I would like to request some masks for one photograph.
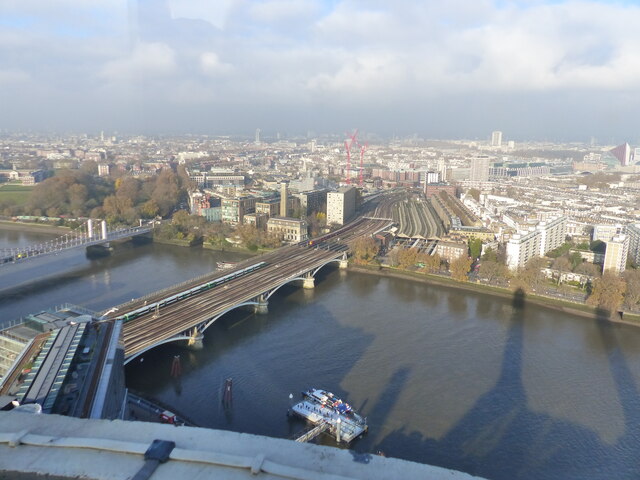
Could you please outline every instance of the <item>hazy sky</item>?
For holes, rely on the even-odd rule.
[[[640,5],[636,1],[462,0],[0,0],[0,128],[153,133],[250,133],[259,127],[266,133],[343,132],[354,128],[386,135],[415,133],[430,138],[488,138],[492,130],[503,130],[505,139],[558,139],[638,142],[640,135]]]

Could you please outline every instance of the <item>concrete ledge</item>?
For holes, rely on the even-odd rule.
[[[142,466],[144,452],[154,439],[173,440],[177,445],[167,463],[160,465],[153,475],[153,480],[173,480],[179,478],[212,478],[233,479],[260,478],[265,479],[296,478],[313,480],[364,479],[387,479],[468,480],[476,478],[464,473],[402,460],[357,453],[351,451],[260,436],[225,431],[137,422],[80,419],[53,415],[35,415],[12,412],[0,412],[0,472],[32,473],[57,477],[122,480],[132,477]]]

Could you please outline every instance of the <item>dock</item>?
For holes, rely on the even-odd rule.
[[[296,442],[304,443],[310,441],[318,436],[330,428],[330,424],[323,421],[312,429],[306,432],[295,439]]]
[[[315,428],[297,438],[296,441],[301,442],[309,441],[326,431],[336,438],[337,443],[344,443],[348,444],[369,430],[365,420],[357,414],[345,414],[341,413],[335,409],[309,399],[306,399],[291,407],[291,412],[313,424]]]

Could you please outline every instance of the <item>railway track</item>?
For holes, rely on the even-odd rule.
[[[180,335],[195,327],[204,325],[236,307],[251,301],[263,293],[274,290],[307,272],[312,271],[336,259],[349,248],[349,244],[361,236],[372,235],[390,222],[380,220],[362,220],[329,235],[302,245],[286,247],[254,259],[253,262],[265,262],[262,267],[250,273],[230,280],[213,288],[156,309],[149,308],[147,312],[125,323],[123,327],[123,336],[125,347],[125,356],[130,357],[172,338]],[[136,301],[128,303],[125,309],[110,313],[111,317],[121,317],[140,308],[142,302]],[[158,302],[162,295],[167,295],[167,290],[147,297]],[[210,278],[218,278],[232,273],[236,269],[224,271]],[[185,289],[192,285],[197,285],[201,278],[180,287]],[[247,261],[238,267],[247,267],[252,261]]]

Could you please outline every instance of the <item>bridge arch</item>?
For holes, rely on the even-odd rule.
[[[125,358],[124,362],[125,366],[127,364],[136,358],[154,348],[163,344],[174,342],[176,341],[187,340],[187,341],[191,339],[191,337],[187,335],[181,335],[173,337],[158,342],[152,345],[147,347],[131,356]]]
[[[323,264],[318,267],[313,271],[312,276],[315,277],[315,276],[319,270],[323,268],[327,265],[331,263],[339,263],[344,260],[342,259],[344,258],[338,258],[330,260]]]
[[[200,325],[204,325],[202,329],[198,329],[200,333],[202,333],[211,326],[214,322],[227,313],[233,310],[244,306],[259,305],[260,303],[256,301],[247,301],[230,307],[209,320]]]

